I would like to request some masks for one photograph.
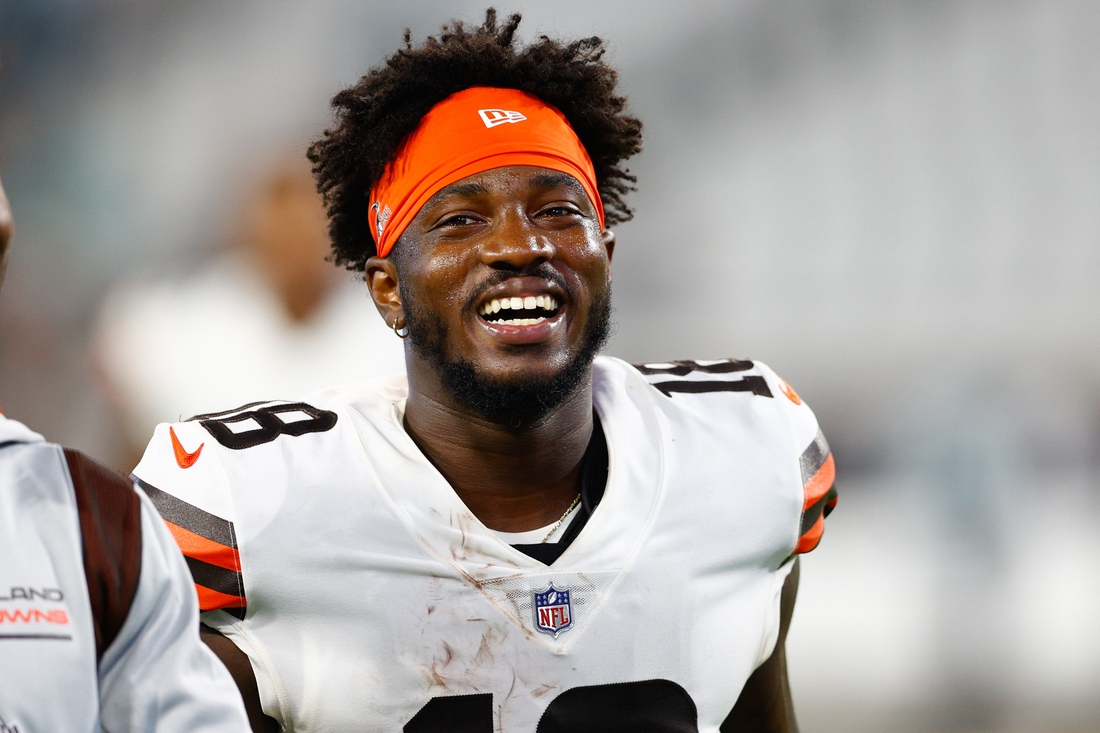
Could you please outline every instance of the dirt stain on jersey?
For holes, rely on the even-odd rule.
[[[468,546],[471,526],[473,522],[478,521],[473,516],[467,513],[460,514],[451,516],[451,526],[457,526],[460,532],[461,538],[459,545],[450,547],[452,559],[459,563],[467,560],[469,556]]]
[[[426,681],[430,687],[440,689],[448,692],[473,688],[480,689],[499,673],[495,651],[505,643],[505,634],[503,630],[487,623],[479,637],[476,648],[471,644],[461,643],[462,650],[457,648],[447,641],[441,640],[434,652],[430,652],[431,660],[422,670]]]
[[[541,684],[534,688],[530,691],[531,697],[540,698],[550,693],[555,692],[560,689],[560,685]]]

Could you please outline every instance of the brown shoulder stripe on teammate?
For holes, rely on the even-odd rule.
[[[233,523],[207,512],[151,485],[135,476],[134,479],[150,498],[162,516],[184,555],[192,575],[202,611],[223,610],[242,620],[247,609],[239,553]]]
[[[64,454],[74,489],[81,532],[83,560],[93,617],[97,659],[101,659],[104,652],[116,638],[129,613],[140,580],[142,544],[139,499],[130,480],[74,450],[64,449]]]
[[[819,544],[824,528],[824,519],[834,508],[838,499],[835,487],[835,463],[826,439],[819,429],[814,439],[801,455],[800,460],[801,476],[803,481],[804,500],[800,530],[800,538],[794,552],[803,553],[813,550]]]

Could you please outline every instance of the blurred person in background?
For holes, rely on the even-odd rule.
[[[42,436],[0,414],[0,730],[5,733],[131,731],[244,733],[249,728],[243,704],[226,669],[202,642],[198,633],[198,606],[184,559],[150,500],[127,479],[81,454],[45,441]],[[0,185],[0,277],[1,281],[12,231],[11,211]]]
[[[374,315],[374,308],[364,289],[327,262],[328,242],[325,213],[304,156],[287,156],[271,169],[242,209],[235,245],[203,269],[180,277],[150,282],[125,283],[105,300],[94,342],[94,357],[109,400],[120,414],[130,448],[133,466],[156,423],[192,416],[211,404],[233,405],[264,399],[296,396],[325,385],[354,381],[405,370],[400,342]]]

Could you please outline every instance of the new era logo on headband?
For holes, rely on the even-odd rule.
[[[510,123],[518,123],[527,119],[524,115],[518,112],[500,109],[482,109],[477,111],[487,128],[491,128],[501,124]]]
[[[372,205],[371,210],[375,216],[375,222],[377,235],[377,239],[381,239],[383,233],[387,222],[391,215],[391,211],[388,205],[381,209],[381,202],[377,202]]]

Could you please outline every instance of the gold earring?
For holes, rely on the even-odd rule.
[[[396,335],[400,338],[404,339],[408,337],[410,331],[402,320],[400,326],[398,325],[400,320],[396,318],[391,327]]]

